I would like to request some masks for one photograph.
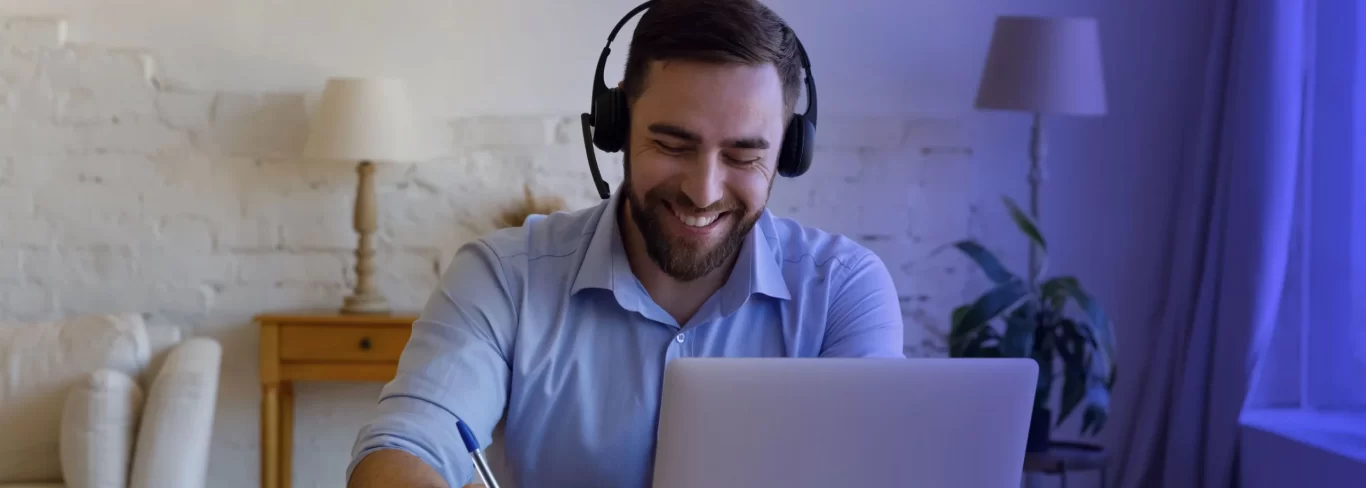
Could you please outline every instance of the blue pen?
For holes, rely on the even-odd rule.
[[[463,443],[472,456],[475,467],[480,477],[488,488],[498,488],[498,485],[492,473],[476,438],[474,434],[462,420],[457,420],[457,424]]]

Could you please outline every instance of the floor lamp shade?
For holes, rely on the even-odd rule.
[[[405,82],[395,79],[335,78],[327,81],[303,155],[311,158],[356,161],[384,161],[401,160],[414,157],[414,127],[412,109]]]
[[[1081,17],[1059,17],[1003,16],[996,19],[987,57],[975,103],[977,108],[1069,115],[1102,115],[1107,109],[1102,61],[1097,24],[1094,19]]]

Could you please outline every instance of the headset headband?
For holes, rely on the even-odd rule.
[[[602,51],[598,61],[593,83],[593,97],[595,98],[608,91],[603,75],[607,58],[611,51],[611,45],[619,31],[629,20],[642,11],[650,7],[655,2],[651,0],[639,5],[627,13],[614,27],[608,35],[607,42]],[[799,38],[794,31],[793,35],[804,72],[804,77],[807,94],[807,108],[803,115],[814,127],[817,122],[817,99],[816,88],[808,56]],[[596,116],[596,107],[592,107],[592,115]]]

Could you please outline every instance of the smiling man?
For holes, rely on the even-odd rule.
[[[456,425],[462,419],[486,446],[498,422],[505,423],[503,450],[518,486],[649,487],[662,381],[666,363],[678,357],[902,357],[903,329],[896,290],[882,260],[851,240],[772,215],[765,207],[779,173],[780,157],[803,85],[801,55],[795,35],[769,8],[751,0],[659,0],[644,12],[632,37],[621,93],[625,103],[619,147],[624,151],[625,179],[611,198],[592,208],[530,219],[524,226],[497,232],[461,246],[414,327],[394,380],[383,388],[376,417],[360,430],[347,476],[351,487],[457,487],[478,480]]]

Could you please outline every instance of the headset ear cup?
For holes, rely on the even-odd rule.
[[[628,126],[628,112],[625,107],[624,93],[620,90],[612,88],[595,100],[594,144],[600,149],[610,153],[620,151],[624,145]]]
[[[778,168],[779,174],[785,177],[795,177],[803,175],[810,167],[812,157],[815,128],[800,114],[795,114],[786,129],[779,158]]]
[[[630,125],[630,115],[625,92],[619,89],[613,90],[614,106],[613,133],[616,139],[615,151],[619,151],[623,150],[627,142]]]
[[[611,111],[611,90],[609,90],[593,100],[594,107],[593,112],[594,121],[593,142],[596,147],[601,150],[608,151],[609,144],[611,140],[611,122],[613,115]]]
[[[794,177],[803,175],[808,171],[814,158],[814,149],[816,133],[815,125],[803,116],[801,126],[803,134],[802,140],[801,153],[798,158],[799,166],[794,172]]]

